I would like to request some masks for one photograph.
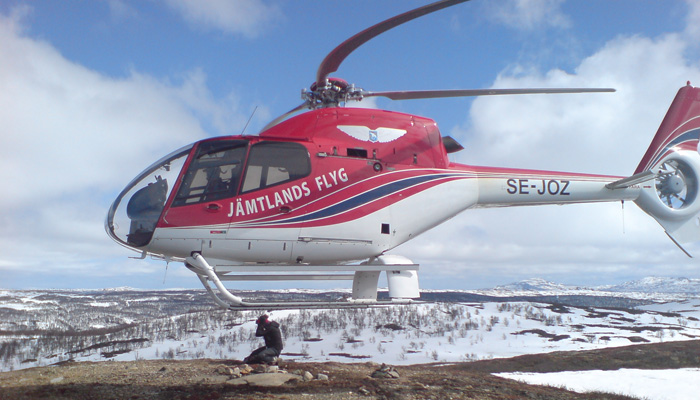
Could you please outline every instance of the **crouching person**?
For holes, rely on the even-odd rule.
[[[245,363],[253,364],[264,363],[274,363],[279,355],[280,355],[283,348],[283,343],[279,324],[277,322],[269,320],[267,315],[262,315],[256,322],[257,326],[256,337],[263,337],[266,345],[253,351],[249,356],[244,359]]]

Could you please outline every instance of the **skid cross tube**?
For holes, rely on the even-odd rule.
[[[192,265],[202,280],[202,274],[199,272],[203,272],[209,280],[213,282],[222,296],[232,304],[229,305],[242,306],[244,303],[241,298],[230,293],[223,284],[216,274],[214,270],[200,253],[193,253],[192,257],[188,257],[186,263]],[[213,292],[209,285],[205,284],[205,287],[211,295]],[[218,295],[214,297],[218,299]],[[206,281],[202,282],[206,283]]]

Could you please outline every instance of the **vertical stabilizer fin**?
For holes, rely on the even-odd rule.
[[[679,90],[650,145],[638,166],[633,177],[645,174],[654,178],[652,182],[644,183],[639,198],[635,200],[636,204],[660,223],[668,235],[686,254],[690,255],[680,244],[684,243],[700,241],[700,198],[699,193],[700,171],[700,155],[698,151],[700,132],[700,89],[688,84]],[[610,185],[620,184],[623,180]]]

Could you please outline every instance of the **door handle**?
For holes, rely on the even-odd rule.
[[[207,211],[212,212],[218,212],[221,207],[222,207],[220,204],[216,203],[209,203],[205,208]]]

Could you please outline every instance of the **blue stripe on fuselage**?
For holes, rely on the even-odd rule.
[[[292,223],[324,218],[339,214],[376,200],[380,198],[416,185],[424,183],[433,180],[453,176],[452,174],[438,174],[434,175],[427,175],[409,178],[387,184],[368,191],[326,208],[298,217],[282,221],[277,221],[273,223]]]

